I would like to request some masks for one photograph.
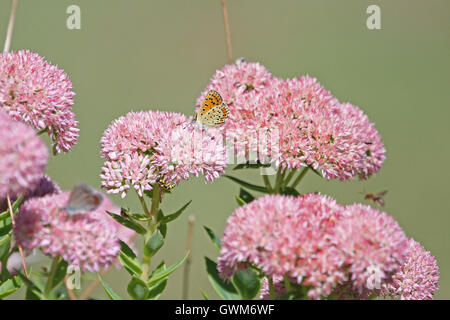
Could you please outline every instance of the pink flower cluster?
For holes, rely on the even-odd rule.
[[[32,128],[20,122],[15,121],[0,109],[0,200],[6,199],[7,195],[13,198],[15,198],[31,189],[35,188],[43,176],[47,164],[48,156],[48,152],[46,147],[42,140],[38,137]]]
[[[435,291],[438,291],[439,272],[436,259],[417,242],[411,238],[409,241],[409,253],[404,263],[396,273],[392,276],[392,281],[384,285],[382,292],[384,296],[390,296],[394,298],[399,298],[406,300],[428,300],[433,299]]]
[[[17,216],[14,234],[18,243],[29,252],[35,248],[40,248],[44,254],[54,257],[59,255],[71,265],[79,268],[84,272],[88,271],[95,272],[112,264],[118,255],[120,250],[119,237],[126,241],[131,238],[119,230],[116,222],[106,214],[104,210],[114,210],[114,206],[106,199],[98,209],[92,212],[70,216],[62,209],[67,203],[70,193],[64,192],[60,194],[49,195],[39,198],[31,198],[22,205]]]
[[[366,115],[357,107],[349,103],[341,103],[314,78],[306,76],[285,80],[273,77],[260,63],[239,61],[235,64],[226,66],[214,74],[210,82],[197,101],[199,107],[208,89],[214,89],[220,93],[230,109],[230,115],[225,124],[228,139],[236,142],[238,156],[249,159],[249,152],[256,153],[261,162],[271,161],[283,169],[297,169],[310,165],[328,179],[339,179],[343,181],[355,177],[366,178],[379,170],[385,158],[385,150],[379,134]],[[270,144],[268,136],[276,139],[274,143]]]
[[[102,148],[102,155],[106,160],[102,170],[102,187],[112,193],[120,193],[124,198],[131,187],[141,196],[145,190],[151,190],[153,185],[159,178],[168,183],[180,183],[181,179],[188,179],[190,174],[197,176],[202,173],[206,180],[211,182],[226,170],[226,154],[219,128],[200,128],[193,123],[192,119],[181,114],[151,110],[143,112],[131,112],[113,122],[106,130],[101,140]]]
[[[72,89],[72,84],[65,72],[53,65],[37,54],[26,50],[0,54],[0,109],[6,110],[14,119],[25,122],[39,131],[46,130],[53,141],[54,153],[67,152],[77,143],[79,129],[77,127],[78,123],[72,110],[74,93]]]
[[[371,277],[375,269],[378,273],[380,283],[387,284],[404,263],[409,250],[408,239],[396,221],[385,213],[363,205],[342,206],[329,197],[316,194],[308,194],[303,196],[295,197],[276,195],[265,196],[235,210],[228,220],[222,239],[222,250],[217,264],[222,277],[229,278],[237,271],[250,265],[258,267],[261,271],[275,279],[282,279],[286,274],[293,282],[309,288],[308,297],[315,299],[328,296],[339,286],[350,284],[347,289],[360,295],[375,288],[370,287]]]

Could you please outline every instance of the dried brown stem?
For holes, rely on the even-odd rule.
[[[232,63],[232,51],[231,38],[229,24],[228,16],[228,12],[227,7],[226,0],[221,0],[222,8],[224,19],[225,29],[226,35],[227,47],[228,53],[229,63]]]
[[[11,11],[8,25],[6,39],[5,38],[4,50],[2,51],[7,52],[9,51],[14,27],[15,18],[15,14],[18,1],[19,0],[13,0],[12,3]]]
[[[195,217],[191,215],[188,219],[188,228],[186,244],[186,249],[189,253],[184,266],[183,275],[182,293],[182,297],[183,301],[188,299],[190,266],[192,261],[191,258],[191,252],[193,235],[195,223]]]

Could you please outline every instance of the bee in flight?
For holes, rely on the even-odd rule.
[[[218,92],[214,90],[210,90],[207,94],[196,116],[196,120],[198,123],[205,124],[209,126],[216,126],[224,123],[229,114],[229,109],[227,105],[223,101],[222,97]]]
[[[384,206],[385,202],[383,197],[385,196],[388,191],[386,189],[385,191],[378,193],[367,193],[364,195],[364,199],[367,200],[372,201],[382,207]]]

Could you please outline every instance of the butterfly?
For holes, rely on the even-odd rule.
[[[383,207],[385,203],[383,197],[388,191],[387,190],[379,193],[369,193],[365,194],[364,199],[366,200],[370,200],[382,207]]]
[[[229,110],[227,105],[223,101],[222,97],[218,92],[214,90],[210,90],[207,94],[196,116],[196,120],[198,123],[205,124],[209,126],[214,126],[219,125],[224,123],[229,114]]]
[[[88,185],[83,183],[78,183],[72,190],[70,194],[69,199],[67,203],[63,208],[69,215],[73,215],[85,212],[93,211],[99,207],[103,201],[103,197],[101,193],[97,192],[92,188]]]
[[[176,185],[175,183],[171,182],[166,182],[165,180],[158,177],[156,180],[156,181],[161,188],[162,189],[167,192],[174,188]]]

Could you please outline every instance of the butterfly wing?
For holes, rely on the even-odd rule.
[[[216,91],[210,90],[203,101],[202,105],[197,114],[197,121],[208,125],[212,126],[224,123],[225,119],[228,117],[229,111],[228,106],[224,103],[220,94]]]
[[[86,184],[80,183],[75,186],[72,190],[68,201],[66,205],[63,209],[70,215],[78,214],[79,213],[92,211],[98,208],[102,202],[103,198],[101,194],[94,191],[91,187]]]

